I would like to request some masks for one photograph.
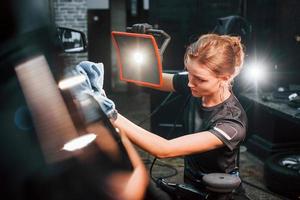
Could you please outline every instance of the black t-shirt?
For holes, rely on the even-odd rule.
[[[239,145],[245,138],[247,126],[247,117],[245,112],[238,100],[233,94],[223,102],[212,107],[203,107],[202,105],[201,98],[192,97],[189,87],[187,86],[188,82],[188,75],[175,74],[173,80],[173,84],[175,91],[189,98],[188,103],[185,107],[184,116],[184,120],[185,134],[189,134],[204,131],[209,131],[221,140],[225,146],[207,152],[185,156],[185,175],[193,176],[192,178],[198,178],[201,174],[217,172],[222,173],[229,173],[234,170],[237,164],[236,161]]]

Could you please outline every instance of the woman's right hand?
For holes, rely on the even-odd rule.
[[[147,33],[147,30],[152,29],[152,25],[151,25],[147,23],[142,23],[138,24],[134,24],[132,27],[132,30],[131,31],[135,33],[140,33],[144,34]]]

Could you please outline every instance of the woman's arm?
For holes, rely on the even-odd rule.
[[[162,91],[171,92],[175,91],[174,87],[173,86],[173,78],[174,74],[162,73],[162,77],[163,83],[161,87],[146,86],[139,84],[136,83],[136,85],[140,86],[147,87],[158,90]]]
[[[191,134],[176,138],[171,140],[167,140],[144,129],[136,125],[118,113],[118,117],[113,123],[115,126],[124,131],[124,132],[132,142],[151,154],[159,158],[164,158],[181,156],[204,152],[207,151],[224,146],[224,144],[221,140],[211,133],[207,131]]]
[[[164,91],[171,92],[175,91],[173,85],[173,80],[174,74],[163,73],[162,76],[163,82],[162,87],[158,88],[159,90]]]

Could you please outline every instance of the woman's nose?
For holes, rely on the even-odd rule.
[[[189,79],[188,83],[188,87],[195,87],[195,84],[193,83],[191,79]]]

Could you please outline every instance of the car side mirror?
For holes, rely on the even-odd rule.
[[[59,39],[61,43],[61,45],[65,53],[75,53],[86,52],[87,48],[87,44],[86,37],[84,33],[80,31],[68,28],[62,27],[57,27],[57,31]]]

